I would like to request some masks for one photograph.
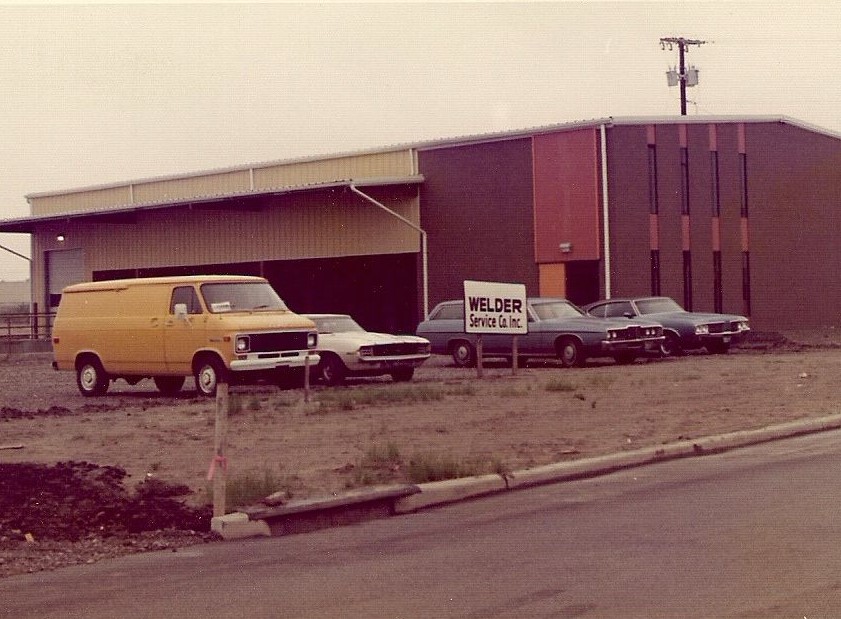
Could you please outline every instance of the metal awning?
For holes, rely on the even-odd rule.
[[[285,195],[339,188],[362,187],[378,187],[421,184],[425,181],[422,175],[409,176],[339,180],[330,182],[256,190],[207,196],[198,196],[161,202],[142,203],[123,205],[87,211],[66,212],[46,215],[0,220],[0,232],[11,233],[33,233],[38,225],[45,223],[79,221],[85,220],[109,222],[130,221],[132,216],[140,212],[218,204],[226,201]]]

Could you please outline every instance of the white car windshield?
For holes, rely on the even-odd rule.
[[[209,283],[201,286],[201,291],[207,307],[214,313],[274,310],[288,310],[287,306],[267,282],[231,282],[227,283]]]
[[[561,301],[555,301],[544,303],[536,303],[532,305],[533,310],[540,319],[543,320],[580,317],[584,314],[576,307],[569,302]]]
[[[672,312],[682,312],[685,310],[671,298],[657,298],[655,299],[646,299],[637,301],[636,304],[640,314],[648,314]]]
[[[323,317],[310,317],[315,323],[319,332],[324,333],[364,332],[364,329],[359,325],[349,316]]]

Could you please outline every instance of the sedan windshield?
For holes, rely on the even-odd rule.
[[[212,283],[201,285],[201,291],[207,307],[214,313],[272,310],[288,310],[287,306],[267,282],[231,282],[227,283]]]
[[[648,314],[674,312],[682,312],[685,310],[671,298],[656,298],[654,299],[637,300],[636,304],[640,314]]]
[[[319,332],[326,333],[364,332],[364,329],[359,325],[349,316],[317,317],[309,316],[315,323]]]
[[[532,306],[533,310],[541,320],[579,317],[584,314],[576,307],[570,303],[563,301],[555,301],[544,303],[537,303]]]

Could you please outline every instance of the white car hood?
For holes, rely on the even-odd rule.
[[[323,346],[333,341],[340,341],[346,344],[356,344],[356,346],[401,343],[416,343],[420,344],[429,342],[425,338],[409,335],[397,335],[367,332],[344,332],[340,333],[319,333],[319,347]]]

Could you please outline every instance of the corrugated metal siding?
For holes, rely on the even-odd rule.
[[[256,189],[267,189],[291,186],[298,186],[329,181],[410,175],[414,173],[413,155],[411,150],[402,150],[387,152],[373,153],[271,166],[254,169],[254,181]]]
[[[89,271],[135,268],[148,268],[200,264],[238,263],[251,261],[304,259],[358,255],[418,252],[420,244],[417,232],[380,209],[346,192],[320,192],[312,195],[272,199],[265,211],[233,212],[229,210],[175,209],[138,214],[135,224],[87,224],[66,236],[80,235],[85,248]],[[417,197],[404,196],[389,203],[389,207],[412,221],[418,221]]]
[[[110,187],[94,188],[51,195],[30,197],[32,216],[84,212],[134,204],[162,203],[214,196],[298,186],[353,179],[358,180],[398,176],[407,176],[417,173],[414,152],[410,149],[404,149],[314,160],[253,167],[253,189],[251,183],[252,168],[245,168],[187,175],[181,177],[143,180]]]
[[[30,198],[31,214],[35,216],[56,214],[60,213],[89,211],[122,205],[131,204],[131,190],[129,186],[124,186],[107,188],[76,192],[59,195]]]
[[[183,200],[196,197],[222,195],[250,191],[250,174],[248,170],[240,170],[225,173],[211,174],[186,178],[139,183],[134,185],[134,203],[141,204]]]

